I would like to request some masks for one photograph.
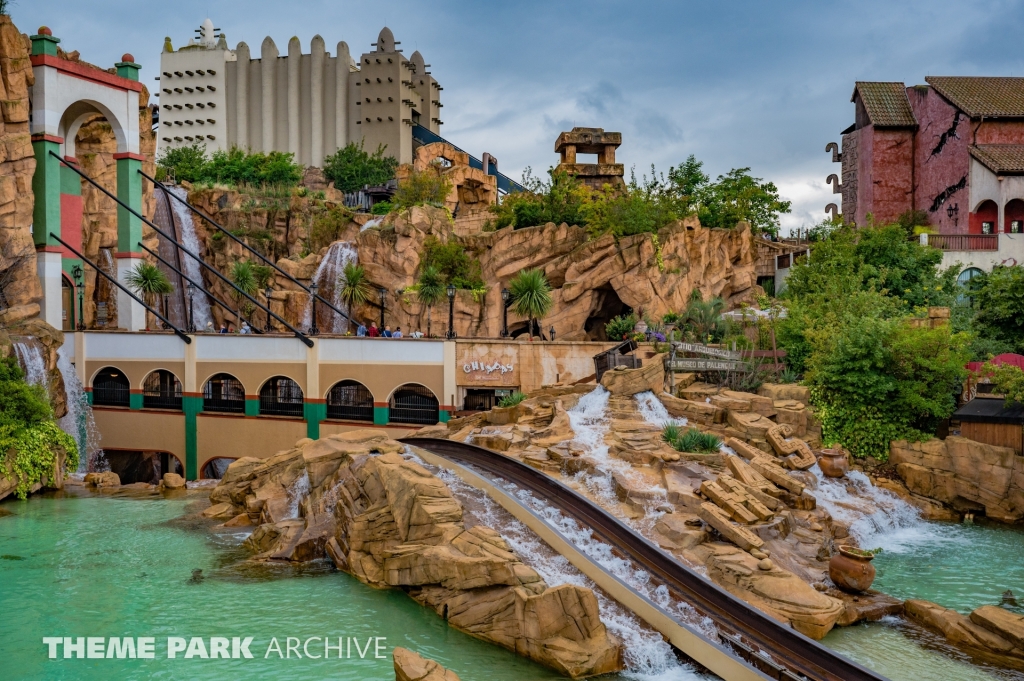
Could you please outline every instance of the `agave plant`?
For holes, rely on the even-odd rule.
[[[512,309],[516,314],[529,319],[529,329],[532,336],[534,329],[540,329],[538,320],[546,314],[552,308],[551,288],[541,269],[534,268],[520,271],[509,283],[510,294],[513,302]]]
[[[675,428],[674,433],[675,437],[670,441],[663,430],[663,437],[678,451],[684,452],[709,454],[719,451],[722,442],[720,438],[710,433],[703,433],[696,428],[689,428],[684,432],[680,432],[677,426],[666,426],[666,429]]]
[[[515,391],[499,400],[498,407],[510,407],[515,406],[528,398],[527,394],[519,391]]]

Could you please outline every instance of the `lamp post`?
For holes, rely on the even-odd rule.
[[[380,323],[379,325],[380,333],[383,334],[385,323],[385,303],[387,291],[386,287],[379,287],[378,289],[380,304]]]
[[[189,333],[195,333],[196,331],[194,321],[194,304],[195,286],[191,281],[187,285],[187,292],[189,304],[187,325],[186,330]]]
[[[318,286],[315,282],[312,282],[309,287],[312,304],[311,325],[309,329],[309,335],[313,336],[318,335],[319,331],[317,324],[317,310],[316,305]]]
[[[550,341],[555,341],[555,329],[552,324],[549,330]]]
[[[77,330],[85,330],[83,309],[84,305],[84,290],[83,271],[81,266],[76,264],[72,269],[72,273],[78,293],[78,300],[79,304],[78,315],[75,326]]]
[[[450,340],[456,338],[456,334],[454,330],[454,300],[456,288],[453,284],[449,284],[446,289],[449,301],[449,316],[448,329],[446,333],[446,338]]]
[[[503,323],[501,337],[507,338],[509,334],[507,323],[507,311],[511,294],[510,290],[507,288],[502,288],[501,292],[501,296],[503,303]]]
[[[266,298],[268,311],[267,312],[266,326],[265,333],[272,333],[271,319],[270,308],[273,290],[269,285],[268,285],[264,292]]]

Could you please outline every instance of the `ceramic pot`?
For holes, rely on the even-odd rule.
[[[872,563],[873,555],[864,553],[854,547],[839,546],[839,553],[830,558],[829,567],[829,576],[836,586],[845,591],[853,593],[860,593],[869,589],[876,575],[876,570]]]
[[[818,464],[823,474],[828,477],[833,478],[841,478],[848,472],[850,467],[848,456],[845,450],[839,448],[822,450],[818,454]]]

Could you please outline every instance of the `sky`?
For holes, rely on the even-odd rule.
[[[577,126],[600,127],[624,135],[616,159],[641,176],[654,165],[660,174],[694,154],[712,177],[738,167],[750,167],[752,175],[774,182],[793,208],[782,220],[783,233],[822,221],[826,203],[842,204],[824,178],[840,169],[823,150],[853,121],[852,91],[856,80],[879,80],[921,84],[928,75],[1024,75],[1024,0],[835,1],[567,1],[561,0],[488,2],[304,0],[297,2],[258,0],[177,0],[167,3],[119,0],[14,0],[11,11],[15,24],[27,34],[46,24],[67,50],[78,50],[86,61],[108,68],[129,52],[142,66],[141,78],[152,90],[165,35],[177,46],[185,44],[208,15],[225,34],[230,48],[244,40],[255,53],[268,34],[283,52],[291,35],[298,36],[306,53],[313,35],[320,34],[330,49],[343,39],[354,56],[370,50],[382,26],[391,27],[406,56],[419,49],[443,88],[443,137],[473,154],[492,153],[503,173],[517,180],[528,165],[537,174],[558,163],[553,144],[559,132]]]

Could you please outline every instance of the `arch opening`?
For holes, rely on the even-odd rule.
[[[328,419],[338,419],[373,422],[373,396],[367,388],[358,381],[350,380],[342,380],[334,385],[327,394],[326,407],[326,415]]]
[[[203,412],[232,413],[245,413],[245,392],[242,383],[232,375],[225,373],[218,373],[211,377],[203,386]]]
[[[92,394],[94,405],[105,406],[119,406],[128,407],[130,403],[130,384],[123,372],[114,367],[107,367],[100,370],[93,380]]]
[[[222,479],[228,467],[232,463],[237,460],[236,458],[222,457],[216,457],[207,461],[201,469],[200,476],[203,479]]]
[[[62,331],[72,331],[75,327],[75,308],[74,304],[75,296],[75,287],[68,277],[62,273],[61,281],[62,317]]]
[[[967,267],[958,275],[957,282],[958,285],[963,291],[957,295],[957,302],[963,304],[969,303],[972,299],[972,292],[974,288],[971,280],[983,274],[982,270],[976,267]]]
[[[1024,233],[1024,200],[1018,199],[1013,199],[1004,206],[1004,232],[1013,234]]]
[[[975,212],[970,215],[969,228],[970,233],[977,234],[992,234],[996,232],[996,225],[998,218],[998,206],[993,200],[984,200],[977,208]]]
[[[184,476],[184,468],[180,460],[174,455],[167,452],[156,451],[104,450],[103,455],[111,471],[118,475],[122,485],[137,483],[156,484],[160,483],[164,474],[169,472]]]
[[[182,384],[172,372],[162,369],[158,369],[149,374],[143,382],[143,408],[182,410]]]
[[[433,425],[439,423],[439,403],[432,391],[422,385],[414,384],[404,384],[395,390],[389,401],[389,422],[428,425]]]
[[[297,383],[292,379],[282,376],[275,376],[266,381],[260,390],[260,406],[259,411],[260,415],[303,416],[303,392]]]

